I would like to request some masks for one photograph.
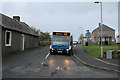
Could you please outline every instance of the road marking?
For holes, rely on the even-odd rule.
[[[43,61],[41,64],[43,65]]]
[[[48,53],[45,58],[46,60],[50,54],[51,53]]]
[[[84,71],[90,71],[90,69],[84,66],[83,67],[79,67]]]
[[[63,68],[59,66],[55,69],[58,70],[63,70]]]
[[[41,64],[43,65],[46,59],[49,57],[50,53],[49,52],[43,60],[42,60]]]
[[[55,69],[59,70],[61,68],[59,66]]]
[[[119,65],[107,62],[97,58],[95,58],[95,59],[104,63],[116,66],[120,66]]]

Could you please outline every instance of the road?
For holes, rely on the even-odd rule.
[[[58,54],[52,55],[50,55],[49,52],[49,47],[41,47],[43,48],[39,48],[32,50],[28,50],[24,52],[11,55],[3,58],[3,78],[118,78],[118,75],[116,73],[108,72],[100,70],[95,69],[84,65],[76,60],[73,56],[61,55],[56,55]]]

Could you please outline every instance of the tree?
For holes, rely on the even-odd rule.
[[[45,40],[50,40],[50,36],[48,32],[44,32],[44,34],[42,31],[39,37],[39,40],[42,40],[40,41]]]
[[[40,42],[41,41],[45,40],[43,41],[47,40],[50,40],[50,37],[49,32],[43,32],[39,30],[41,29],[37,29],[32,26],[31,25],[31,29],[37,34],[38,34]]]
[[[41,33],[40,29],[36,29],[35,27],[31,26],[30,28],[37,34],[39,35],[40,31]]]

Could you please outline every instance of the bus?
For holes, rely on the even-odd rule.
[[[50,54],[59,53],[63,54],[61,53],[71,55],[72,53],[72,45],[73,41],[72,43],[73,39],[73,38],[70,34],[70,32],[53,32],[51,40],[50,50]]]

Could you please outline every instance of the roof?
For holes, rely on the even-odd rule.
[[[115,30],[111,28],[106,25],[102,24],[102,30],[104,31],[108,31],[112,30],[115,31]],[[101,29],[101,27],[97,27],[97,28],[93,30],[93,32],[96,31],[100,31]]]
[[[5,28],[16,31],[27,34],[35,36],[38,36],[28,25],[22,22],[19,22],[11,18],[0,13],[1,18],[2,16],[2,21],[0,20],[2,23],[0,23],[0,26],[1,24],[3,28]]]

